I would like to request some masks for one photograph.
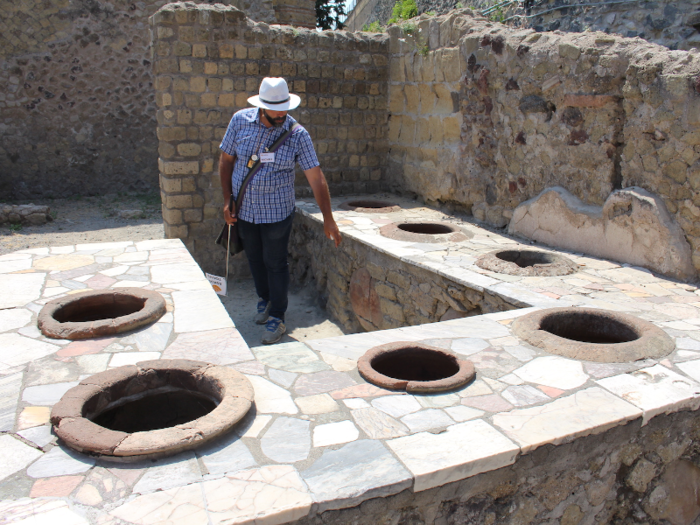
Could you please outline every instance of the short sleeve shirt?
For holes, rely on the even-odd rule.
[[[263,163],[248,185],[241,208],[236,214],[242,220],[256,224],[278,222],[285,219],[293,212],[295,204],[294,182],[295,178],[295,165],[297,161],[303,171],[316,167],[319,163],[308,131],[299,126],[275,153],[274,163]],[[236,157],[232,175],[232,189],[236,199],[244,178],[248,172],[247,164],[253,154],[259,155],[296,122],[289,114],[284,124],[278,128],[267,128],[260,121],[258,108],[248,108],[234,113],[219,148],[226,153]]]

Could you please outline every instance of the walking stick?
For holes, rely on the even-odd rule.
[[[226,284],[226,290],[228,293],[228,287],[229,265],[230,250],[231,230],[231,224],[228,224],[228,232],[227,245],[226,268],[225,276]],[[233,207],[233,193],[230,198],[229,207],[229,211],[230,215]]]

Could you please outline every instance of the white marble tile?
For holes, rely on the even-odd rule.
[[[320,447],[341,444],[357,440],[359,436],[359,431],[355,425],[350,421],[344,421],[319,425],[314,428],[313,435],[313,447]]]
[[[212,444],[208,444],[196,450],[196,454],[204,465],[210,476],[209,477],[235,472],[258,466],[247,446],[240,439],[236,434],[232,433],[217,440]]]
[[[18,403],[22,385],[23,377],[23,373],[16,373],[4,377],[0,376],[0,431],[5,432],[10,432],[14,429]]]
[[[141,525],[211,525],[206,510],[206,505],[202,489],[199,483],[186,486],[155,492],[137,497],[111,511],[111,515],[126,522]]]
[[[240,437],[253,438],[258,438],[261,432],[271,420],[273,416],[259,414],[255,413],[252,417],[250,411],[249,414],[240,422],[234,427],[234,433]]]
[[[311,444],[310,421],[286,417],[278,417],[266,431],[260,440],[260,446],[265,456],[279,463],[290,463],[305,460],[310,452]]]
[[[676,364],[677,368],[678,368],[697,382],[700,382],[700,360],[694,360],[692,361],[688,361],[681,363]]]
[[[413,396],[393,395],[375,398],[371,402],[372,406],[395,418],[400,418],[408,414],[419,411],[423,408],[419,402]],[[361,407],[349,407],[352,408],[363,408]]]
[[[519,386],[515,385],[507,388],[500,395],[514,406],[527,406],[545,402],[549,402],[550,398],[540,390],[529,385],[525,385]]]
[[[28,428],[16,433],[40,447],[43,447],[50,443],[54,440],[54,436],[52,433],[50,424]]]
[[[68,390],[78,385],[78,381],[66,382],[34,386],[25,388],[22,394],[22,400],[25,402],[35,406],[51,406],[57,403]]]
[[[204,275],[199,267],[193,261],[187,263],[167,264],[152,266],[151,273],[153,282],[165,285],[173,283],[182,283],[206,280]]]
[[[125,280],[121,280],[113,284],[111,287],[112,288],[142,288],[148,285],[150,283],[146,281]]]
[[[135,364],[139,362],[159,359],[161,355],[159,352],[120,352],[114,354],[109,363],[108,367],[117,367]]]
[[[700,405],[700,384],[693,381],[661,365],[657,365],[652,367],[598,380],[597,383],[627,401],[644,410],[643,425],[658,414],[674,412],[686,408],[696,410]]]
[[[439,428],[446,427],[453,424],[454,422],[444,411],[437,409],[429,409],[409,414],[401,418],[401,422],[405,424],[409,428],[411,432],[419,432]]]
[[[149,240],[137,242],[135,245],[138,251],[164,250],[169,249],[180,249],[184,248],[184,245],[180,239],[156,239],[154,240]]]
[[[27,445],[9,435],[0,435],[0,480],[4,479],[25,468],[32,462],[43,455],[41,451]]]
[[[158,491],[162,491],[196,482],[202,480],[202,474],[194,452],[189,451],[174,456],[158,460],[150,464],[145,473],[133,487],[133,493],[142,494]]]
[[[271,367],[268,371],[268,376],[271,380],[285,388],[289,388],[293,384],[295,379],[298,377],[298,373],[289,372],[282,370],[278,370]]]
[[[415,396],[417,400],[422,407],[429,408],[441,408],[458,405],[460,402],[460,395],[449,393],[447,394],[436,394]]]
[[[121,265],[123,266],[119,266],[100,271],[99,273],[109,277],[113,277],[124,274],[125,272],[129,270],[130,266]]]
[[[99,251],[106,250],[119,249],[123,250],[128,247],[133,245],[133,241],[123,241],[119,242],[92,243],[80,244],[75,246],[76,251],[86,251],[95,250]]]
[[[558,388],[564,390],[576,388],[584,384],[589,379],[588,375],[584,373],[582,365],[580,362],[556,356],[546,356],[537,358],[529,362],[525,365],[513,371],[513,373],[525,381],[537,384]]]
[[[453,340],[451,347],[451,350],[462,355],[467,356],[478,352],[490,346],[489,342],[483,339],[477,338],[462,338]]]
[[[139,262],[147,260],[149,255],[148,252],[133,252],[129,253],[124,253],[117,255],[113,257],[113,262],[120,264]]]
[[[0,309],[5,309],[25,306],[26,304],[41,298],[41,292],[46,276],[42,271],[37,273],[32,273],[12,275],[0,275]]]
[[[90,525],[87,518],[70,507],[68,502],[54,499],[20,498],[22,499],[0,502],[0,515],[4,518],[3,523],[10,523],[18,525]]]
[[[54,447],[27,468],[27,476],[34,478],[42,478],[71,475],[86,472],[95,464],[95,459],[61,447]]]
[[[208,290],[178,291],[172,293],[174,305],[174,329],[177,333],[206,331],[234,327],[233,323],[221,302],[209,285]]]
[[[514,410],[506,413],[500,413],[493,416],[493,423],[500,428],[512,439],[521,445],[523,454],[545,444],[559,444],[570,441],[578,437],[601,433],[615,426],[623,424],[642,415],[642,410],[598,387],[592,387],[563,398],[557,399],[546,405]]]
[[[302,413],[309,415],[315,415],[333,412],[339,409],[338,404],[329,394],[325,393],[323,394],[314,395],[303,397],[298,397],[294,400],[301,410]]]
[[[409,469],[414,477],[414,491],[418,492],[493,470],[512,464],[519,452],[519,447],[490,425],[482,420],[477,420],[451,425],[446,432],[435,434],[425,432],[387,441],[387,445],[393,450],[396,455]]]
[[[359,398],[351,398],[343,400],[343,401],[346,406],[351,409],[358,409],[369,408],[372,406],[368,402],[363,399]]]
[[[484,413],[484,411],[464,406],[457,406],[455,407],[448,407],[444,409],[453,420],[458,422],[462,422],[481,417]]]
[[[205,495],[211,524],[218,525],[240,523],[268,525],[279,525],[297,520],[307,515],[311,507],[312,499],[305,485],[294,468],[287,465],[279,465],[244,471],[223,478],[202,483],[202,488]]]
[[[6,274],[14,272],[28,269],[32,267],[32,261],[31,256],[26,256],[28,257],[24,259],[6,260],[0,260],[0,274]]]
[[[256,409],[258,413],[292,414],[296,414],[300,411],[292,399],[291,394],[286,390],[261,377],[249,375],[247,376],[254,388]]]

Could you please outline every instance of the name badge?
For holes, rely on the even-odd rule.
[[[267,152],[265,153],[261,153],[260,159],[261,163],[270,163],[274,162],[275,158],[275,153],[273,152]]]

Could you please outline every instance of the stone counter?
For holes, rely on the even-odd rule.
[[[582,270],[565,277],[506,277],[474,266],[476,255],[518,242],[470,222],[461,224],[475,235],[468,241],[432,249],[379,236],[377,216],[338,211],[336,215],[347,245],[376,251],[421,272],[528,307],[447,321],[312,341],[248,348],[181,241],[170,240],[100,244],[26,250],[0,257],[0,381],[2,385],[0,410],[0,512],[5,518],[99,524],[152,523],[382,523],[395,520],[417,523],[580,523],[642,520],[651,523],[691,523],[700,509],[687,492],[699,481],[696,411],[700,403],[700,298],[694,286],[659,278],[647,271],[568,253]],[[229,366],[247,375],[255,389],[255,409],[233,433],[206,447],[155,462],[115,464],[71,452],[58,444],[48,425],[49,408],[80,379],[111,367],[157,358],[188,358]],[[621,364],[583,362],[550,355],[515,338],[510,327],[514,319],[538,308],[557,305],[589,306],[627,312],[656,324],[675,340],[677,349],[666,358]],[[37,313],[46,301],[78,290],[138,286],[161,292],[170,310],[157,324],[117,337],[78,342],[45,339],[35,327]],[[477,380],[456,391],[438,395],[411,395],[383,390],[365,382],[357,372],[356,361],[368,348],[392,341],[420,341],[452,351],[476,364]],[[312,203],[300,201],[297,208],[309,227],[320,229],[320,215]],[[415,206],[404,213],[433,218],[440,212]]]

